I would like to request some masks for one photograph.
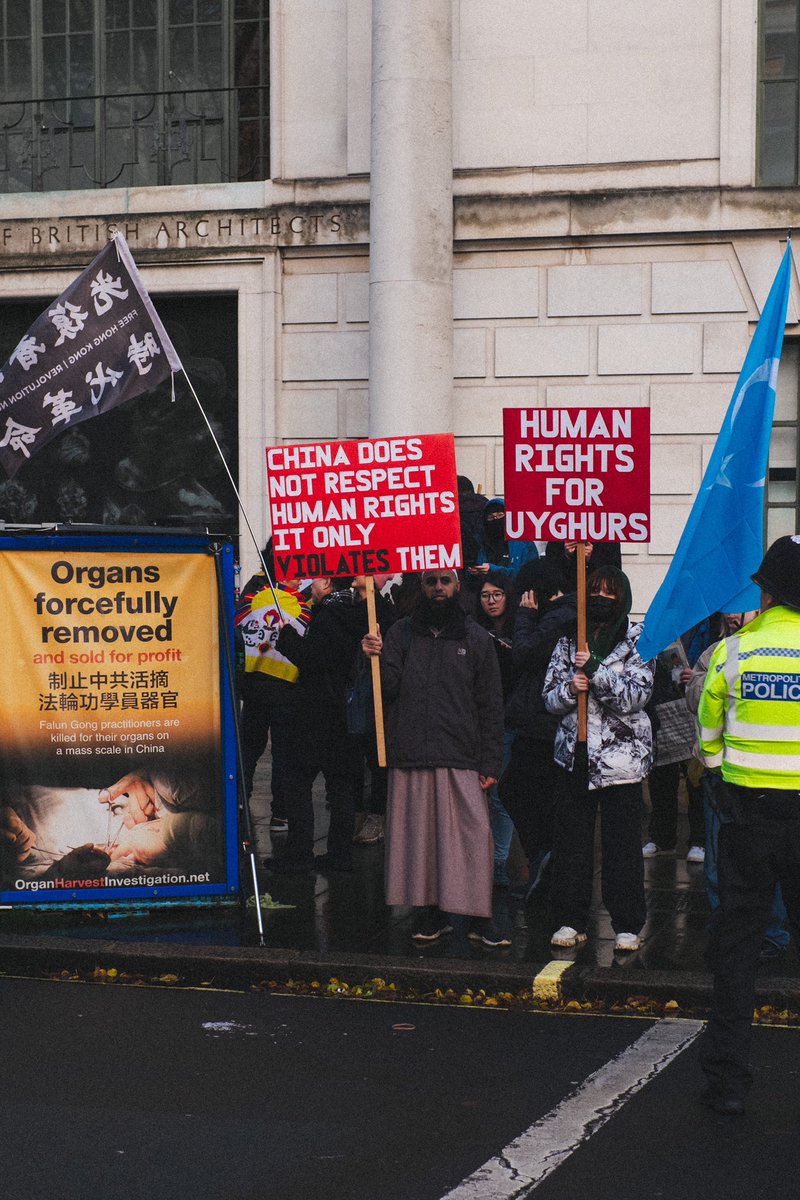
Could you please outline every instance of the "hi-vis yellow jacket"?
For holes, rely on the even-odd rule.
[[[721,767],[724,780],[746,787],[800,790],[800,612],[779,605],[767,610],[737,633],[721,642],[712,656],[698,710],[701,752],[707,767]]]

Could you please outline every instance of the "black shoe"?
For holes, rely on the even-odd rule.
[[[491,948],[504,947],[508,947],[512,945],[512,939],[509,932],[501,927],[494,919],[489,919],[485,924],[480,940],[484,946]]]
[[[352,873],[353,869],[352,859],[349,856],[333,855],[327,852],[314,857],[314,869],[321,872],[334,871]]]
[[[449,923],[446,916],[436,907],[422,909],[415,917],[411,935],[413,940],[425,942],[435,941],[444,934],[452,932],[452,927]]]
[[[719,1115],[728,1116],[740,1116],[745,1114],[745,1106],[743,1100],[734,1096],[721,1094],[713,1088],[708,1088],[699,1097],[701,1103],[711,1110]]]
[[[272,857],[263,859],[263,865],[269,872],[279,875],[306,875],[313,874],[314,869],[313,862],[285,857],[276,858]]]

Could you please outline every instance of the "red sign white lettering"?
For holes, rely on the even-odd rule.
[[[266,452],[269,500],[277,580],[420,571],[462,566],[453,434],[442,434],[268,447]]]
[[[646,542],[650,538],[650,453],[649,410],[644,408],[544,408],[540,409],[504,409],[504,464],[507,537],[515,539],[551,541]]]

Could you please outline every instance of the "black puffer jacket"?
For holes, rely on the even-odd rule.
[[[506,726],[522,736],[553,744],[560,718],[546,710],[542,695],[545,678],[552,654],[560,638],[575,629],[577,620],[576,596],[571,594],[557,599],[540,615],[537,610],[521,607],[517,613],[512,642],[512,658],[515,680],[506,708]]]
[[[436,637],[419,612],[394,624],[385,639],[381,659],[381,675],[384,701],[387,706],[387,742],[389,766],[403,768],[444,767],[473,770],[485,776],[499,777],[502,762],[503,710],[501,684],[497,657],[490,635],[458,608]]]
[[[277,640],[278,650],[299,668],[300,674],[296,687],[298,722],[312,738],[325,727],[333,727],[338,735],[346,729],[346,687],[353,672],[356,656],[361,654],[361,640],[368,628],[367,604],[349,591],[336,593],[313,608],[308,632],[301,638],[289,624],[282,627]],[[392,606],[382,597],[376,596],[378,623],[384,631],[393,622]]]

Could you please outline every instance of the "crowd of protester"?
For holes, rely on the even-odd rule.
[[[571,950],[589,938],[595,863],[595,826],[600,815],[601,892],[620,955],[638,951],[647,920],[644,860],[677,853],[681,792],[688,805],[687,861],[706,870],[710,906],[716,905],[717,776],[704,770],[696,750],[694,717],[708,658],[727,628],[717,613],[651,663],[636,652],[642,625],[629,617],[634,603],[617,544],[586,544],[586,644],[577,644],[577,543],[547,543],[542,555],[534,542],[505,540],[503,499],[477,495],[469,480],[459,477],[464,567],[374,579],[378,630],[369,631],[366,578],[274,581],[269,544],[262,555],[269,574],[260,571],[243,588],[237,613],[241,666],[241,732],[246,791],[252,793],[255,768],[269,741],[272,759],[270,836],[276,849],[263,863],[276,876],[353,870],[358,847],[385,841],[386,904],[413,911],[412,937],[416,943],[435,942],[452,930],[454,917],[468,921],[469,936],[492,948],[512,944],[502,894],[549,906],[552,946]],[[388,767],[378,766],[370,659],[379,663]],[[321,773],[330,816],[325,853],[317,854],[312,785]],[[779,889],[763,955],[782,952],[788,939]],[[579,737],[579,697],[585,697],[586,733]]]

